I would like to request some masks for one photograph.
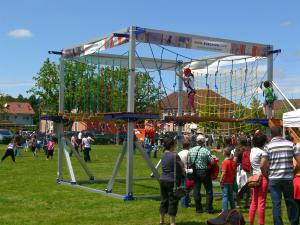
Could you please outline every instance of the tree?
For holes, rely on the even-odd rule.
[[[23,102],[25,100],[26,100],[22,94],[19,94],[17,98],[18,101]]]
[[[33,80],[35,80],[35,85],[31,89],[26,92],[31,94],[34,95],[43,102],[43,106],[42,110],[45,108],[47,108],[49,112],[57,112],[58,108],[58,90],[59,76],[58,67],[54,62],[50,62],[49,58],[48,58],[44,61],[43,65],[39,71],[36,76],[33,77]]]
[[[101,68],[97,66],[69,60],[66,60],[64,64],[65,110],[67,112],[87,113],[90,114],[98,112],[116,112],[127,111],[127,106],[128,68],[113,68],[109,67]],[[58,109],[58,101],[59,91],[58,87],[59,81],[59,66],[52,62],[47,58],[40,70],[33,78],[36,81],[34,87],[27,91],[35,95],[41,104],[41,110],[50,113],[57,113]],[[154,86],[152,78],[146,73],[137,73],[136,80],[136,104],[135,111],[142,112],[148,111],[155,112],[159,111],[158,105],[159,89]]]
[[[4,105],[6,101],[5,95],[1,93],[0,94],[0,112],[3,112],[4,108]]]

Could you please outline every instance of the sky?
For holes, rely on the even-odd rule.
[[[265,0],[237,1],[230,0],[224,1],[203,1],[199,0],[181,1],[174,0],[170,1],[156,0],[149,1],[137,0],[132,1],[116,0],[112,1],[88,0],[1,0],[0,15],[0,48],[2,53],[0,57],[0,93],[11,95],[15,97],[19,95],[30,96],[26,91],[34,85],[32,77],[36,75],[47,57],[56,62],[59,60],[57,56],[48,54],[48,50],[59,50],[121,29],[133,25],[149,28],[208,36],[242,41],[246,41],[273,45],[275,49],[281,49],[282,53],[274,60],[274,80],[289,98],[300,98],[300,12],[300,0],[277,1]]]

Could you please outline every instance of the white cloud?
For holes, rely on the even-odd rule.
[[[14,29],[16,30],[12,30],[7,33],[7,34],[9,37],[18,39],[29,38],[33,36],[32,32],[30,30],[26,29]]]
[[[284,21],[280,23],[280,26],[284,27],[288,27],[288,26],[292,25],[292,22],[290,21]]]

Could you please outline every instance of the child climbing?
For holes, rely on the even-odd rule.
[[[194,76],[192,73],[190,68],[185,68],[183,72],[183,76],[180,76],[176,71],[176,75],[180,77],[183,81],[186,88],[187,88],[188,100],[188,106],[189,110],[191,113],[191,115],[195,115],[195,111],[196,112],[194,103],[196,91],[194,85]]]
[[[265,102],[263,104],[263,112],[267,119],[270,119],[273,118],[274,114],[274,102],[277,98],[272,87],[271,83],[269,81],[265,81],[261,83],[260,88],[262,89],[264,98],[265,98]],[[271,110],[271,117],[269,118],[269,115],[267,111],[267,105]]]

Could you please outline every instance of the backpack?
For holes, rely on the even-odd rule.
[[[219,167],[218,163],[219,159],[214,155],[211,157],[213,158],[213,162],[208,164],[208,167],[210,171],[211,179],[214,180],[218,177],[219,173]]]
[[[245,172],[249,173],[251,170],[250,154],[250,149],[247,147],[243,149],[242,158],[242,168]]]
[[[216,218],[209,220],[207,220],[207,224],[210,225],[245,225],[245,221],[242,215],[239,211],[235,209],[230,209],[232,210],[226,210],[220,213]]]

